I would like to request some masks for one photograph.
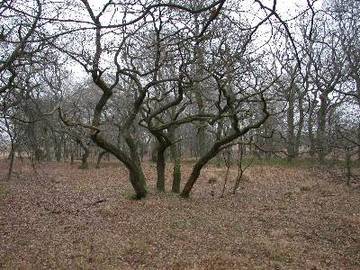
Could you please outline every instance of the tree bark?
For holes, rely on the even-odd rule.
[[[357,148],[358,156],[358,160],[360,164],[360,122],[358,125],[357,134],[358,144],[359,146]]]
[[[181,153],[180,146],[174,142],[176,141],[175,131],[176,127],[169,129],[169,135],[172,142],[171,146],[170,147],[170,151],[171,157],[173,161],[173,173],[172,192],[175,193],[180,193],[181,177]]]
[[[89,148],[84,146],[82,146],[82,148],[84,151],[84,152],[81,157],[81,164],[79,168],[82,169],[88,169],[89,165],[88,164],[88,158],[90,154]]]
[[[294,150],[295,150],[294,154],[296,159],[299,155],[301,142],[301,137],[304,125],[304,115],[303,100],[303,96],[300,96],[299,99],[298,103],[299,105],[299,118],[295,140],[295,145]]]
[[[165,151],[167,147],[166,145],[159,145],[157,151],[157,158],[156,162],[157,172],[157,181],[156,186],[158,191],[163,192],[165,191],[165,169],[166,165],[165,160]]]
[[[244,135],[251,130],[259,128],[269,118],[270,114],[267,110],[267,104],[262,95],[263,109],[262,107],[263,116],[256,122],[245,127],[241,129],[238,128],[238,120],[236,115],[233,115],[233,127],[234,131],[222,139],[215,142],[207,153],[201,157],[195,164],[192,171],[190,176],[185,185],[183,190],[180,195],[180,196],[184,198],[188,198],[193,187],[198,178],[203,167],[213,158],[219,153],[223,146]]]
[[[11,147],[9,157],[9,161],[10,161],[8,170],[7,179],[8,180],[10,180],[12,175],[14,162],[15,160],[15,147],[13,142],[11,138]]]
[[[56,134],[54,134],[54,144],[55,154],[55,158],[57,162],[60,162],[62,157],[62,150],[63,140],[64,140],[62,135],[60,139],[58,139],[56,138]]]
[[[288,160],[291,161],[296,157],[295,151],[296,153],[295,146],[296,142],[295,141],[295,125],[294,112],[295,108],[294,103],[295,96],[293,92],[294,90],[290,88],[288,91],[289,91],[288,95],[288,99],[287,120],[287,148]]]
[[[323,163],[325,159],[326,153],[326,125],[327,105],[327,98],[323,93],[320,97],[320,107],[318,113],[318,121],[317,132],[317,136],[316,140],[317,146],[318,159],[320,163]]]
[[[196,80],[193,85],[194,89],[195,99],[197,105],[197,109],[199,114],[203,114],[205,111],[205,104],[202,91],[203,92],[200,81],[203,78],[204,52],[203,48],[196,44],[194,49],[196,61],[195,63],[194,70]],[[197,132],[197,152],[198,156],[202,156],[206,154],[208,146],[207,144],[206,125],[205,123],[200,123]],[[198,35],[200,31],[200,24],[196,15],[195,24],[195,35]]]
[[[46,161],[50,161],[52,160],[52,156],[50,140],[49,130],[46,126],[43,130],[44,142],[44,157]]]
[[[96,166],[95,166],[97,169],[100,168],[100,164],[103,157],[106,153],[109,153],[106,151],[102,151],[98,154],[97,163],[96,161]]]
[[[146,187],[145,176],[144,176],[138,151],[137,145],[130,133],[126,133],[125,136],[125,141],[130,151],[130,157],[131,161],[135,164],[135,169],[133,173],[135,176],[135,178],[139,180],[141,185],[146,189]]]
[[[309,153],[310,157],[314,157],[316,152],[316,147],[314,131],[314,120],[313,120],[316,101],[317,100],[313,100],[309,105],[310,106],[309,111],[309,115],[307,121],[307,125],[309,141]]]
[[[139,162],[135,161],[130,158],[122,151],[115,145],[111,144],[112,143],[106,141],[99,133],[100,132],[96,132],[91,135],[91,139],[100,147],[106,150],[117,158],[125,165],[129,172],[129,179],[135,192],[135,197],[133,198],[140,199],[146,197],[147,193],[145,178]],[[132,142],[131,143],[131,138],[127,138],[127,143],[131,145],[132,150],[129,151],[134,151],[134,146]]]
[[[240,183],[240,182],[242,178],[244,171],[242,164],[243,166],[243,157],[245,153],[244,152],[245,146],[240,143],[238,145],[238,153],[237,168],[238,166],[237,176],[235,180],[235,182],[232,192],[234,195],[239,187]]]
[[[81,155],[81,166],[80,164],[79,169],[88,169],[88,158],[90,154],[90,150],[88,146],[78,137],[76,137],[74,138],[76,142],[80,148],[80,154],[82,148],[83,152]]]
[[[351,182],[351,152],[349,148],[348,147],[344,150],[346,151],[345,156],[346,169],[347,185],[350,186]]]

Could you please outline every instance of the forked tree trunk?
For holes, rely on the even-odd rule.
[[[129,130],[134,122],[144,100],[146,96],[147,91],[141,91],[135,99],[134,106],[128,116],[124,123],[123,128],[119,128],[119,135],[123,134],[127,145],[130,151],[130,155],[117,146],[104,139],[100,134],[101,133],[98,128],[101,124],[101,117],[105,106],[113,94],[112,87],[109,87],[105,81],[100,77],[103,76],[96,71],[96,67],[92,74],[93,81],[103,92],[95,107],[92,121],[92,125],[94,128],[91,135],[91,139],[101,148],[112,154],[126,166],[129,172],[129,179],[135,191],[135,198],[140,199],[146,197],[147,192],[145,179],[138,154],[136,144],[132,138]],[[101,34],[100,28],[97,28],[96,35],[97,44],[100,44]],[[98,54],[100,60],[101,49],[95,53]],[[100,62],[96,61],[93,66],[97,66]]]
[[[112,154],[125,165],[129,172],[129,179],[135,192],[134,198],[139,199],[146,197],[147,191],[145,179],[141,166],[140,162],[135,160],[135,161],[130,157],[125,154],[120,148],[115,145],[108,142],[98,133],[94,133],[90,138],[100,147]],[[127,138],[127,143],[129,146],[131,152],[137,149],[133,142],[131,138]],[[134,157],[135,153],[132,153],[132,157]]]

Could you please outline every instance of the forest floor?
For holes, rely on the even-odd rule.
[[[126,169],[114,163],[104,163],[103,168],[82,170],[64,163],[45,163],[37,166],[36,172],[29,166],[18,164],[15,169],[16,173],[10,181],[2,180],[6,173],[6,163],[0,161],[0,269],[360,269],[360,186],[346,186],[343,179],[332,172],[317,169],[276,166],[254,166],[247,171],[248,181],[243,181],[236,195],[227,194],[222,198],[218,198],[222,187],[225,169],[211,166],[204,171],[194,189],[190,199],[181,199],[172,193],[158,194],[154,191],[155,181],[155,165],[148,163],[144,164],[144,170],[148,177],[150,194],[146,199],[139,201],[130,200],[132,190],[128,182]],[[187,163],[183,169],[183,179],[189,174],[191,166]],[[214,185],[208,183],[209,176],[219,178]],[[169,191],[171,175],[169,167],[167,188]],[[213,188],[216,196],[210,196]],[[236,173],[235,168],[232,172],[232,179]],[[229,182],[228,191],[233,183]]]

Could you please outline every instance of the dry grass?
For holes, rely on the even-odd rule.
[[[219,199],[225,169],[212,167],[207,168],[201,176],[190,199],[184,200],[173,194],[155,194],[155,165],[145,164],[145,172],[148,177],[150,194],[147,199],[140,201],[129,200],[132,191],[127,179],[127,173],[123,167],[112,164],[100,169],[79,170],[76,165],[48,163],[38,167],[36,175],[28,166],[17,167],[19,175],[9,182],[0,182],[0,269],[7,269],[360,269],[360,197],[358,188],[348,187],[328,173],[301,169],[263,166],[251,168],[247,173],[248,181],[242,182],[237,194]],[[6,167],[3,161],[0,165],[0,174],[6,174]],[[183,173],[185,177],[190,173],[190,166],[186,165]],[[217,178],[217,182],[209,184],[209,177]],[[171,186],[169,170],[167,188]],[[210,195],[214,188],[215,196]]]

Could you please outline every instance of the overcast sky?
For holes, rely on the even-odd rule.
[[[277,11],[280,15],[283,20],[287,20],[292,18],[308,7],[307,0],[277,0]],[[241,4],[244,6],[244,10],[248,10],[253,13],[261,12],[258,4],[253,0],[243,0]],[[81,81],[88,76],[84,71],[82,67],[76,65],[72,65],[71,69],[76,78]],[[91,6],[96,13],[102,10],[104,4],[108,2],[108,0],[88,0]],[[261,2],[265,5],[271,7],[273,4],[273,0],[262,0]],[[316,0],[316,7],[321,7],[323,0]],[[107,17],[107,13],[103,16]],[[84,16],[88,17],[88,14]],[[88,21],[90,18],[87,18]]]

